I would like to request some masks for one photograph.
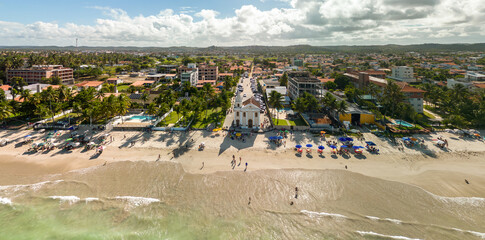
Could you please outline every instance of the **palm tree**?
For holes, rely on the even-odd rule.
[[[342,114],[343,114],[347,111],[348,107],[347,103],[345,102],[347,101],[341,100],[343,101],[339,101],[336,103],[336,107],[335,109],[337,116],[337,120],[339,120],[339,116]]]
[[[277,125],[279,122],[279,110],[283,108],[282,101],[282,94],[276,91],[272,91],[270,94],[270,96],[269,103],[276,109],[277,113]]]
[[[149,97],[149,93],[148,95],[147,91],[144,91],[140,98],[143,102],[143,108],[145,108],[146,101],[148,101]]]
[[[116,113],[121,116],[126,114],[130,106],[131,102],[130,98],[127,95],[123,94],[122,94],[117,97]]]
[[[5,101],[1,101],[3,102],[0,102],[0,122],[3,123],[4,119],[5,119],[11,116],[13,112],[13,110],[11,106]]]

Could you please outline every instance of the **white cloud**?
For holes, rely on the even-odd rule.
[[[235,10],[233,17],[220,17],[220,13],[209,9],[204,9],[192,14],[195,10],[190,7],[181,7],[178,13],[170,9],[161,10],[157,15],[143,16],[130,16],[125,10],[102,7],[93,7],[103,12],[104,17],[97,19],[94,25],[85,25],[70,23],[61,25],[49,22],[36,22],[29,24],[24,24],[0,21],[0,45],[74,45],[75,38],[79,38],[82,45],[108,46],[112,45],[131,46],[167,46],[250,45],[254,44],[269,45],[311,44],[315,45],[336,44],[373,44],[396,43],[447,42],[473,41],[484,36],[485,28],[485,6],[479,0],[292,0],[280,0],[288,2],[290,7],[263,11],[251,5],[245,5]]]

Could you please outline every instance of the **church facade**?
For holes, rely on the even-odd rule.
[[[260,105],[258,101],[253,97],[250,98],[244,101],[240,94],[237,94],[234,107],[234,120],[233,124],[235,127],[246,128],[259,128],[260,122]]]

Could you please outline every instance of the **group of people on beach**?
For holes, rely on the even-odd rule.
[[[242,162],[242,157],[239,158],[239,162],[238,165],[236,159],[235,155],[231,156],[234,158],[231,161],[231,165],[232,169],[233,169],[237,166],[235,165],[240,166]],[[246,161],[245,166],[244,172],[248,171],[247,170],[248,164]]]

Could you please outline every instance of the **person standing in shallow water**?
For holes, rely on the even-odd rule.
[[[299,198],[298,197],[298,189],[299,188],[295,187],[295,199]]]

